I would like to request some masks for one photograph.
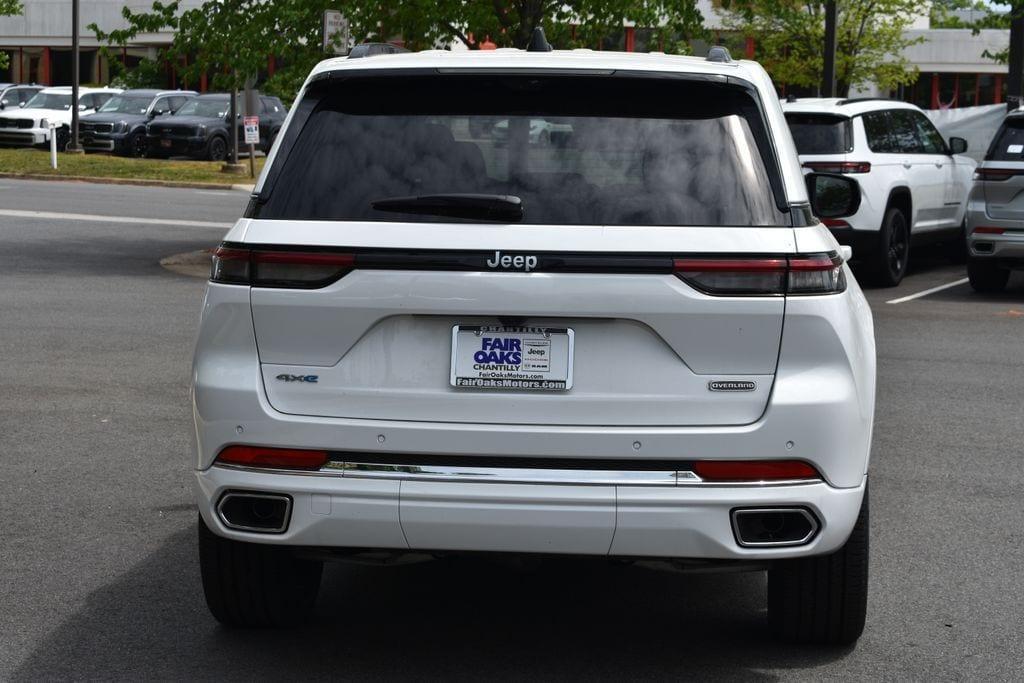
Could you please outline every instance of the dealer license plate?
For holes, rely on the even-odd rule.
[[[452,349],[450,381],[452,386],[462,388],[550,391],[565,391],[572,387],[573,346],[574,330],[563,328],[504,327],[492,326],[454,326],[452,334]]]

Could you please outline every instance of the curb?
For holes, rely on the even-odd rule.
[[[217,183],[169,181],[148,179],[91,177],[87,176],[68,176],[45,174],[28,174],[4,172],[0,172],[0,178],[39,180],[80,182],[102,184],[127,185],[197,189],[228,190],[252,192],[254,185]]]

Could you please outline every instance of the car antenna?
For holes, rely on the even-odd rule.
[[[538,26],[534,29],[527,51],[548,52],[554,50],[547,40],[543,28]]]

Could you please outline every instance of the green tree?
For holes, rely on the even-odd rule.
[[[847,97],[850,88],[875,83],[884,90],[916,80],[917,71],[901,53],[904,49],[923,40],[906,37],[905,32],[923,8],[919,0],[837,0],[837,42],[836,65],[837,94]],[[776,82],[815,88],[821,84],[823,76],[824,2],[820,0],[727,0],[723,3],[725,23],[731,29],[756,38],[755,58],[762,62]]]
[[[136,12],[125,6],[121,12],[128,28],[106,32],[93,23],[89,27],[106,50],[118,82],[127,86],[153,85],[160,80],[161,65],[168,64],[193,85],[204,72],[212,77],[211,87],[221,89],[240,88],[246,77],[266,67],[268,54],[278,56],[284,65],[262,88],[290,101],[313,65],[323,58],[321,28],[323,10],[341,8],[349,22],[352,36],[358,41],[385,41],[400,38],[409,49],[426,49],[458,40],[473,49],[487,36],[499,46],[525,47],[535,27],[542,26],[555,47],[597,47],[601,39],[622,30],[625,21],[653,29],[667,51],[685,51],[689,38],[703,35],[702,18],[694,0],[403,0],[399,3],[379,0],[208,0],[202,6],[181,12],[180,0],[165,3],[157,0],[148,11]],[[156,62],[145,62],[129,72],[122,67],[114,50],[134,42],[138,35],[166,30],[176,32],[172,43],[160,52]]]
[[[21,14],[22,8],[21,4],[19,0],[0,0],[0,16],[8,16]],[[0,68],[7,69],[9,62],[8,56],[6,52],[0,51]]]

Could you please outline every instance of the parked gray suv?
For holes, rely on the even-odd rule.
[[[975,170],[974,183],[968,201],[967,224],[968,274],[972,286],[976,291],[989,292],[1001,291],[1007,284],[1011,269],[1024,269],[1024,112],[1018,111],[1008,115],[994,137],[984,159]]]

